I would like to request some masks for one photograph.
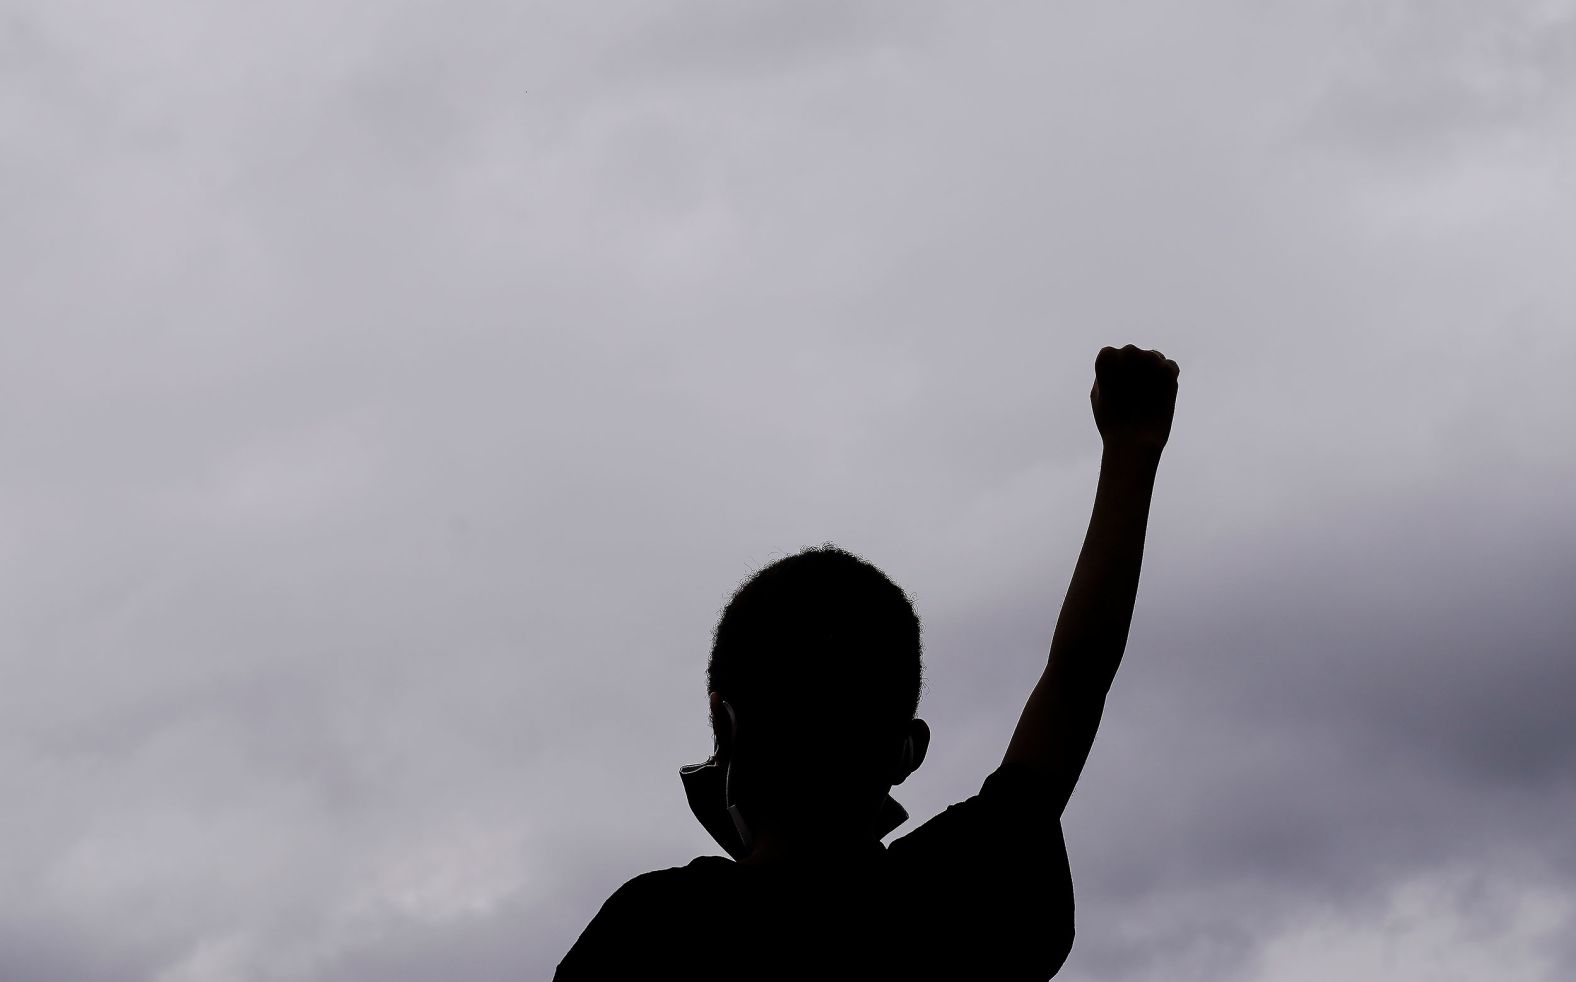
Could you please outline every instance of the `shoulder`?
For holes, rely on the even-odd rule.
[[[1021,764],[1002,764],[986,777],[979,792],[949,807],[917,828],[892,842],[888,849],[895,855],[952,844],[979,846],[983,837],[992,847],[1001,847],[1026,837],[1049,840],[1061,845],[1060,811],[1047,783],[1036,771]]]
[[[662,912],[672,910],[675,901],[695,892],[725,873],[725,868],[735,866],[732,860],[714,856],[701,856],[685,865],[659,869],[641,873],[624,882],[609,896],[593,919],[587,931],[607,929],[632,917],[638,917],[641,924],[651,924]]]
[[[973,967],[965,974],[997,978],[1049,978],[1061,965],[1071,948],[1075,928],[1073,887],[1060,820],[1060,807],[1040,774],[1019,764],[1004,764],[985,779],[978,793],[951,806],[887,847],[898,877],[907,888],[918,928],[925,937],[953,939],[960,947],[939,958],[956,957]]]
[[[629,879],[611,894],[602,910],[611,908],[615,913],[631,909],[643,909],[651,906],[668,904],[678,895],[693,891],[698,885],[713,878],[721,871],[720,866],[733,866],[733,861],[713,856],[699,857],[687,864],[644,872]]]
[[[1039,818],[1049,811],[1054,814],[1059,823],[1060,807],[1053,789],[1053,782],[1041,771],[1026,764],[1018,763],[1003,763],[985,779],[979,796],[1006,803],[1033,813]]]
[[[603,978],[607,973],[625,970],[624,961],[635,957],[648,961],[673,942],[677,919],[683,917],[687,897],[693,897],[704,880],[709,864],[697,860],[685,866],[672,867],[641,873],[624,882],[605,901],[559,964],[555,979],[561,981],[584,978]]]

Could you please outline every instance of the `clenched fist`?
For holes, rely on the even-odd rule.
[[[1178,386],[1179,367],[1157,350],[1144,350],[1130,344],[1120,349],[1103,347],[1095,359],[1095,380],[1090,397],[1096,424],[1106,448],[1145,450],[1157,454],[1164,448],[1170,432]]]

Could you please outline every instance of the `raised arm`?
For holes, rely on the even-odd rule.
[[[1059,810],[1064,807],[1082,771],[1102,715],[1105,699],[1123,655],[1138,585],[1146,525],[1157,467],[1171,428],[1179,368],[1159,352],[1129,345],[1121,349],[1102,348],[1096,358],[1091,403],[1104,448],[1091,522],[1052,638],[1047,666],[1030,696],[1007,749],[1003,763],[1022,763],[1048,779]]]

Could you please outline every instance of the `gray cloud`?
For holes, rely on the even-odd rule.
[[[1349,975],[1395,911],[1504,957],[1508,978],[1562,977],[1574,963],[1557,938],[1576,885],[1572,803],[1571,517],[1570,248],[1567,21],[1551,6],[1344,5],[1318,12],[835,4],[624,6],[275,4],[263,12],[18,5],[6,23],[0,380],[0,799],[0,976],[45,979],[543,978],[602,900],[628,876],[712,850],[684,809],[673,769],[706,754],[703,653],[718,610],[739,578],[774,555],[830,539],[873,559],[916,596],[927,631],[932,760],[898,795],[919,819],[972,792],[998,758],[1040,664],[1087,516],[1097,457],[1086,401],[1094,351],[1130,340],[1166,350],[1184,369],[1176,433],[1162,474],[1130,655],[1066,827],[1080,894],[1080,934],[1066,978],[1289,979],[1316,954]]]
[[[1489,6],[1461,3],[1430,4],[1396,1],[1359,14],[1369,26],[1364,42],[1344,51],[1346,66],[1334,79],[1315,118],[1340,136],[1382,152],[1434,156],[1472,150],[1471,144],[1504,129],[1538,130],[1560,125],[1576,87],[1576,16],[1566,5],[1523,3]]]

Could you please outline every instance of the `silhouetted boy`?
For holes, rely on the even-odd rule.
[[[921,687],[920,626],[906,595],[876,568],[832,546],[810,549],[765,567],[734,594],[717,627],[708,670],[714,754],[707,762],[680,769],[690,807],[732,859],[714,856],[633,877],[610,897],[557,968],[556,982],[590,979],[1048,979],[1062,966],[1073,940],[1073,895],[1059,819],[1087,757],[1129,630],[1156,467],[1171,427],[1179,369],[1160,352],[1128,346],[1098,352],[1091,402],[1104,449],[1091,523],[1052,639],[1047,667],[1028,699],[1001,764],[974,795],[885,846],[880,840],[908,817],[888,794],[924,761],[931,733],[915,715]]]

